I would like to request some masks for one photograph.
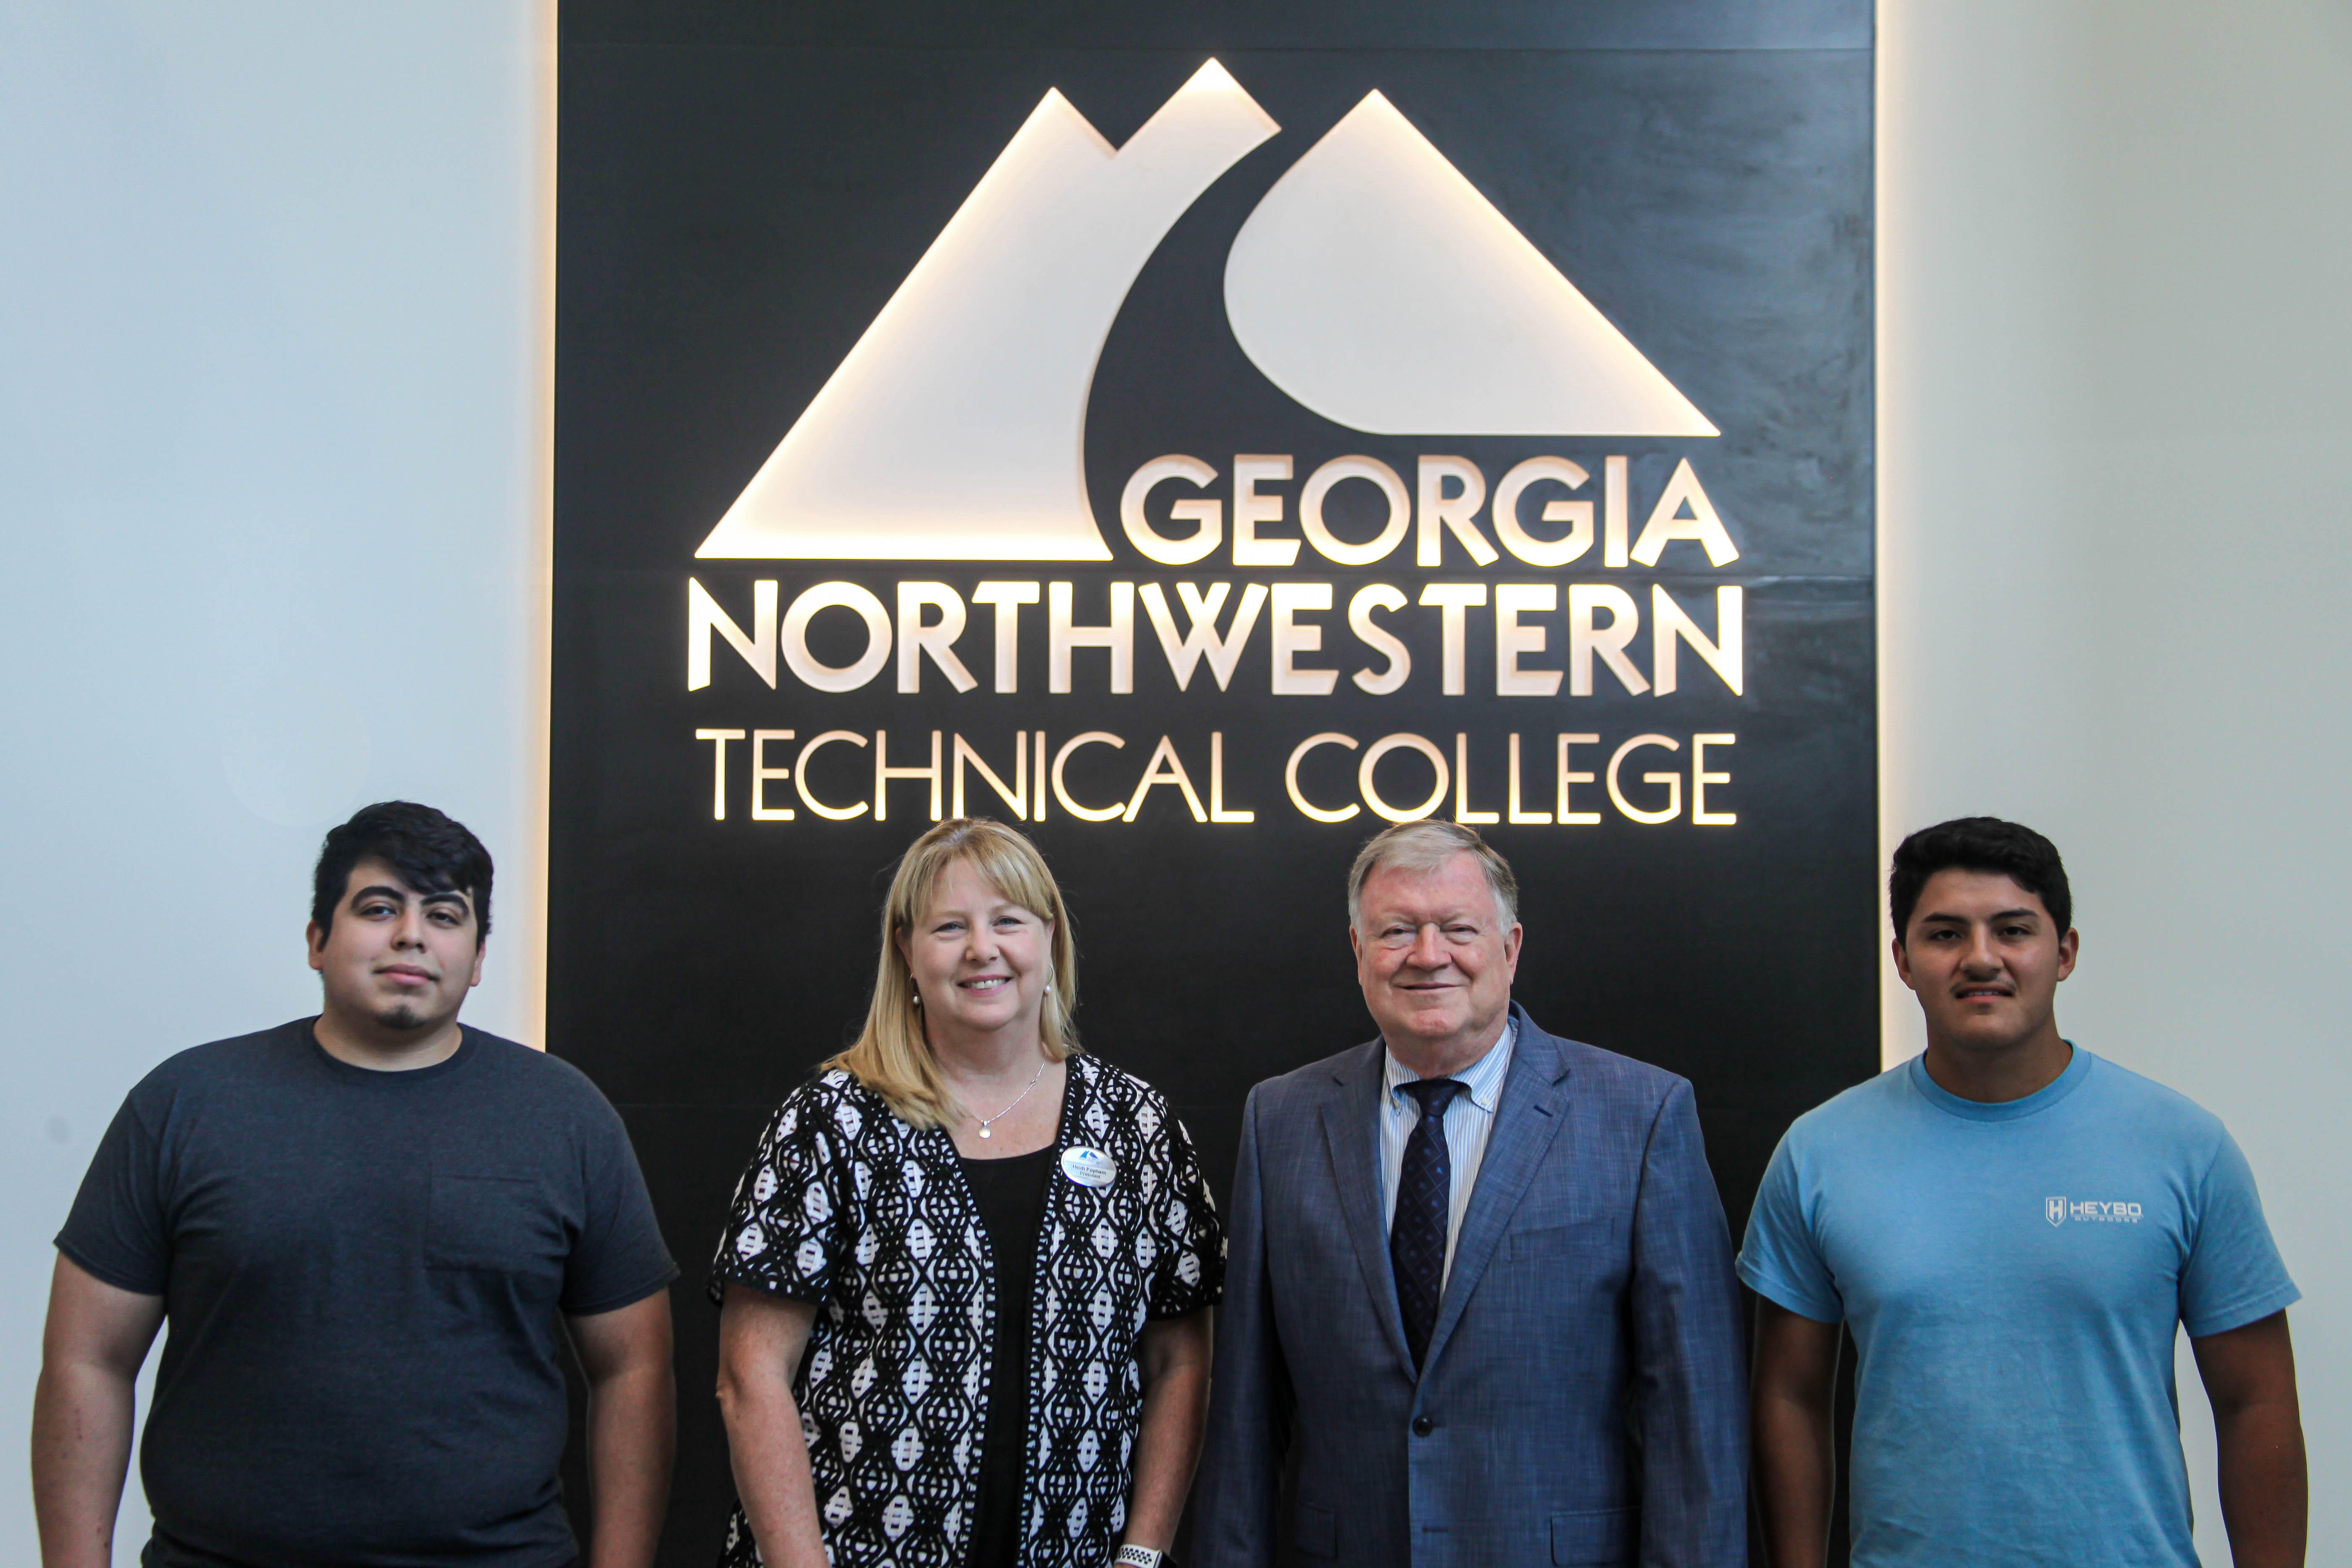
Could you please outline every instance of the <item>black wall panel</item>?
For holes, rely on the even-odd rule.
[[[1467,738],[1473,808],[1500,809],[1507,736],[1523,736],[1530,793],[1548,808],[1554,733],[1599,733],[1575,765],[1596,770],[1632,734],[1736,733],[1710,801],[1737,825],[1639,824],[1579,784],[1600,824],[1486,828],[1520,871],[1528,939],[1517,993],[1543,1025],[1690,1076],[1735,1228],[1776,1138],[1795,1114],[1876,1069],[1870,8],[1855,0],[1645,4],[814,5],[565,3],[562,18],[551,1042],[623,1107],[687,1279],[678,1289],[683,1440],[665,1563],[701,1563],[716,1552],[730,1489],[710,1387],[715,1321],[698,1289],[730,1186],[764,1112],[855,1029],[873,973],[876,915],[894,857],[929,820],[920,784],[893,785],[887,820],[751,822],[741,745],[730,747],[730,815],[713,821],[710,728],[888,731],[895,762],[919,760],[933,729],[964,735],[1002,768],[1016,731],[1124,735],[1070,764],[1074,795],[1124,795],[1163,734],[1202,789],[1211,731],[1223,735],[1226,792],[1255,822],[1200,825],[1162,788],[1132,824],[1049,817],[1029,827],[1062,877],[1078,926],[1084,1039],[1176,1100],[1223,1185],[1248,1085],[1370,1035],[1344,936],[1343,873],[1375,819],[1322,825],[1291,808],[1281,780],[1289,748],[1314,731]],[[1118,145],[1213,55],[1281,127],[1185,212],[1137,279],[1103,348],[1088,405],[1082,460],[1110,563],[696,560],[695,551],[1049,88]],[[1226,324],[1220,279],[1234,232],[1298,155],[1376,88],[1723,433],[1717,437],[1367,436],[1300,407],[1256,370]],[[1325,581],[1341,606],[1362,583],[1616,582],[1646,607],[1654,583],[1711,628],[1715,588],[1746,592],[1745,690],[1736,695],[1685,647],[1676,693],[1632,695],[1603,672],[1591,697],[1496,697],[1491,616],[1469,616],[1465,695],[1440,694],[1435,612],[1397,614],[1416,673],[1393,695],[1272,696],[1263,623],[1225,692],[1203,674],[1180,692],[1139,608],[1133,694],[1108,693],[1100,653],[1080,653],[1074,692],[1045,692],[1043,605],[1025,612],[1021,692],[990,690],[991,614],[977,605],[958,648],[981,687],[816,691],[784,672],[772,690],[721,643],[703,690],[685,682],[688,577],[747,626],[756,581],[860,583],[888,604],[898,581],[1068,580],[1085,621],[1100,621],[1111,583]],[[1417,453],[1465,455],[1493,479],[1530,454],[1628,458],[1637,526],[1676,462],[1688,458],[1740,553],[1719,570],[1685,542],[1651,568],[1446,563],[1345,568],[1305,556],[1287,572],[1147,562],[1120,533],[1117,498],[1138,463],[1164,453],[1296,453],[1297,480],[1326,458],[1365,452],[1411,476]],[[1335,805],[1352,789],[1352,757],[1326,748],[1300,777]],[[843,663],[861,646],[839,612],[816,622],[812,650]],[[1399,756],[1380,775],[1398,799],[1426,791],[1426,764]],[[822,764],[849,799],[871,754],[839,748]],[[1317,664],[1367,664],[1334,612]],[[1560,667],[1564,627],[1555,616],[1539,666]],[[1339,494],[1333,525],[1364,531]],[[1641,764],[1689,769],[1689,749]],[[1648,625],[1630,652],[1650,668]]]

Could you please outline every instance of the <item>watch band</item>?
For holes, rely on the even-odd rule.
[[[1161,1552],[1132,1544],[1122,1544],[1112,1560],[1117,1568],[1160,1568],[1165,1554]]]

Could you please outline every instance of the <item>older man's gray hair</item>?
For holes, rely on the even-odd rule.
[[[1517,880],[1508,863],[1471,827],[1432,818],[1395,825],[1365,842],[1349,872],[1348,891],[1350,925],[1362,931],[1361,889],[1374,870],[1389,866],[1417,873],[1433,872],[1458,854],[1470,854],[1477,863],[1494,893],[1502,928],[1516,924],[1518,895]]]

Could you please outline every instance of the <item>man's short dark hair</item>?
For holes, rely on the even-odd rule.
[[[1897,940],[1902,940],[1925,885],[1937,871],[1958,869],[2003,875],[2041,900],[2061,935],[2071,927],[2071,894],[2060,853],[2050,840],[2032,829],[1996,817],[1979,816],[1954,819],[1912,833],[1895,851],[1889,882],[1890,910]]]
[[[459,891],[469,898],[477,921],[478,949],[489,932],[493,868],[490,854],[466,827],[435,808],[403,800],[368,805],[326,836],[315,870],[311,920],[324,931],[331,930],[334,912],[360,860],[373,858],[390,864],[405,883],[424,893]]]

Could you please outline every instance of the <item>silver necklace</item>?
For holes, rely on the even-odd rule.
[[[992,1137],[990,1129],[994,1121],[1002,1119],[1018,1106],[1042,1078],[1043,1068],[1047,1064],[1042,1059],[1029,1085],[1010,1103],[994,1116],[984,1120],[974,1117],[979,1125],[979,1137],[984,1141]]]

